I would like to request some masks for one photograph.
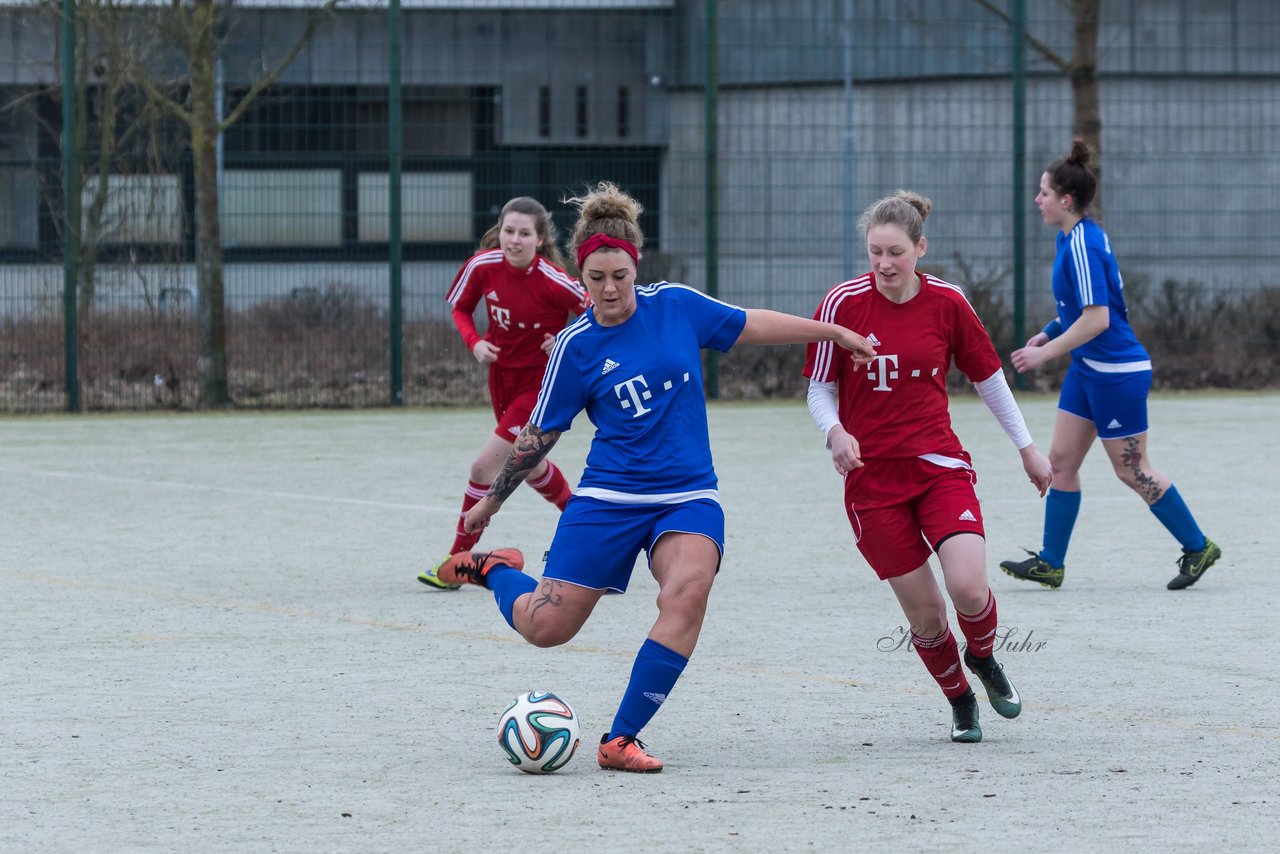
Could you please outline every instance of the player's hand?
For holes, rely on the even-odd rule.
[[[1025,471],[1031,482],[1037,489],[1041,497],[1045,496],[1053,480],[1051,465],[1047,457],[1038,451],[1033,444],[1020,450]]]
[[[860,455],[860,448],[857,440],[840,425],[836,425],[828,432],[828,443],[831,449],[833,463],[836,471],[843,477],[853,470],[863,465]]]
[[[1027,341],[1026,346],[1042,346],[1048,343],[1051,339],[1045,332],[1041,331],[1034,335]]]
[[[548,333],[544,333],[544,340],[540,346],[546,356],[550,356],[555,344],[556,336]]]
[[[492,345],[489,341],[482,339],[475,344],[472,349],[473,355],[480,364],[489,364],[497,361],[501,348]]]
[[[1011,355],[1011,360],[1014,367],[1020,374],[1040,367],[1047,359],[1043,345],[1029,345],[1014,351]]]
[[[835,342],[852,353],[855,365],[862,366],[870,363],[876,355],[875,349],[866,338],[851,330],[840,327],[841,336]]]
[[[496,514],[502,505],[492,495],[487,495],[469,510],[464,520],[464,530],[468,533],[478,533],[488,526],[492,516]]]

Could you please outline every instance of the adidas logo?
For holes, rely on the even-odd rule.
[[[867,340],[873,347],[877,347],[881,346],[881,343],[873,333],[867,335]]]
[[[607,357],[602,368],[601,375],[604,375],[621,366],[619,363]]]
[[[968,508],[957,518],[961,521],[965,521],[976,522],[976,518],[972,512]]]
[[[657,705],[661,705],[666,700],[666,694],[651,692],[644,692],[644,696]]]
[[[1118,420],[1113,418],[1107,426],[1108,429],[1113,429],[1120,428],[1122,425]]]
[[[495,290],[491,290],[487,295],[488,300],[497,301],[498,299],[498,294]]]

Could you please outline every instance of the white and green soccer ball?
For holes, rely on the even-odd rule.
[[[557,771],[569,762],[580,743],[580,726],[576,714],[568,704],[556,695],[548,692],[532,691],[515,698],[501,715],[497,728],[498,742],[506,758],[513,766],[528,773],[543,774]]]

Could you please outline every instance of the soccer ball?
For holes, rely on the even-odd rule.
[[[555,772],[569,762],[580,743],[580,727],[577,717],[569,705],[552,693],[535,691],[521,695],[513,700],[501,716],[497,728],[498,742],[508,761],[522,771],[539,774]]]

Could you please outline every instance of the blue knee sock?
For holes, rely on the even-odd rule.
[[[1150,510],[1187,551],[1199,551],[1205,548],[1205,537],[1175,486],[1171,484],[1162,497],[1153,504],[1149,505]]]
[[[506,622],[515,630],[513,612],[516,600],[525,593],[536,589],[538,581],[523,572],[508,566],[501,565],[491,568],[486,577],[486,581]]]
[[[1058,490],[1051,488],[1046,499],[1043,539],[1043,547],[1039,556],[1053,567],[1063,567],[1071,536],[1078,514],[1081,502],[1081,491],[1071,492]]]
[[[638,653],[632,670],[630,680],[608,735],[610,739],[623,735],[636,736],[656,713],[688,663],[688,659],[668,648],[647,638]]]

